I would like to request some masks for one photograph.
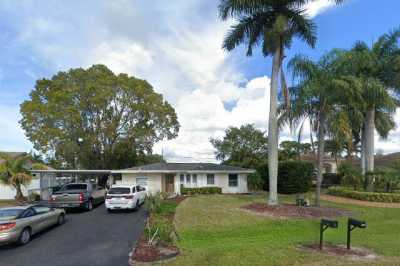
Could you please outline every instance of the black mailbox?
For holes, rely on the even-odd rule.
[[[351,235],[351,230],[352,232],[355,228],[359,228],[363,229],[367,228],[367,225],[365,221],[362,221],[351,218],[348,219],[347,234],[347,249],[350,249]]]
[[[332,220],[322,219],[321,222],[322,225],[332,228],[338,228],[338,221],[334,220]]]
[[[320,248],[322,251],[323,245],[323,235],[324,231],[328,228],[333,228],[337,229],[338,227],[338,221],[335,220],[321,219],[320,228]]]
[[[361,228],[363,229],[367,227],[367,225],[365,221],[356,220],[356,219],[349,218],[348,223],[353,227]]]

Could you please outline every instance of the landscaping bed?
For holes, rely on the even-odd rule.
[[[242,209],[259,214],[277,218],[321,218],[323,217],[328,218],[346,216],[351,216],[353,212],[334,208],[326,207],[304,207],[288,204],[283,204],[276,206],[270,206],[265,203],[253,203],[248,205],[243,206]]]
[[[140,238],[131,256],[131,263],[144,262],[156,262],[172,258],[179,254],[179,250],[174,243],[178,236],[177,236],[173,222],[175,213],[175,210],[179,203],[185,199],[185,197],[177,197],[170,199],[158,199],[159,195],[157,196],[153,196],[147,199],[148,203],[146,204],[149,211],[149,217],[146,224],[144,232]]]
[[[374,192],[356,191],[341,187],[332,187],[328,189],[328,193],[329,195],[345,197],[364,201],[378,202],[391,203],[400,203],[400,193],[386,193]]]
[[[365,248],[356,247],[352,247],[350,250],[346,248],[347,247],[343,245],[339,245],[325,244],[324,245],[322,250],[320,249],[319,244],[313,244],[309,245],[304,245],[299,248],[302,250],[321,253],[333,256],[344,257],[342,256],[350,257],[350,258],[358,260],[363,259],[372,260],[377,258],[377,255],[371,251]]]

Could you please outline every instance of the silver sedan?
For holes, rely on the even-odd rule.
[[[65,210],[61,209],[54,209],[40,205],[30,205],[26,206],[21,206],[4,208],[0,208],[0,244],[6,244],[16,242],[19,244],[23,245],[29,242],[31,238],[31,236],[45,229],[55,225],[62,225],[65,221]]]

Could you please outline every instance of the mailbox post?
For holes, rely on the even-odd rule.
[[[351,231],[352,231],[356,228],[366,229],[367,225],[365,221],[362,221],[350,218],[348,219],[347,234],[347,249],[350,250],[351,235]]]
[[[334,220],[321,219],[320,228],[320,250],[324,249],[323,248],[323,234],[325,230],[329,228],[333,228],[337,229],[338,227],[338,221]]]

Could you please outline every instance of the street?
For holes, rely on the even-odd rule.
[[[34,236],[31,242],[24,246],[16,246],[16,245],[0,247],[0,265],[15,266],[88,266],[101,265],[108,266],[128,265],[128,255],[143,230],[146,216],[146,212],[142,206],[138,211],[130,212],[119,212],[107,213],[103,205],[96,207],[92,212],[81,212],[75,211],[67,213],[67,220],[64,225],[52,228]]]

